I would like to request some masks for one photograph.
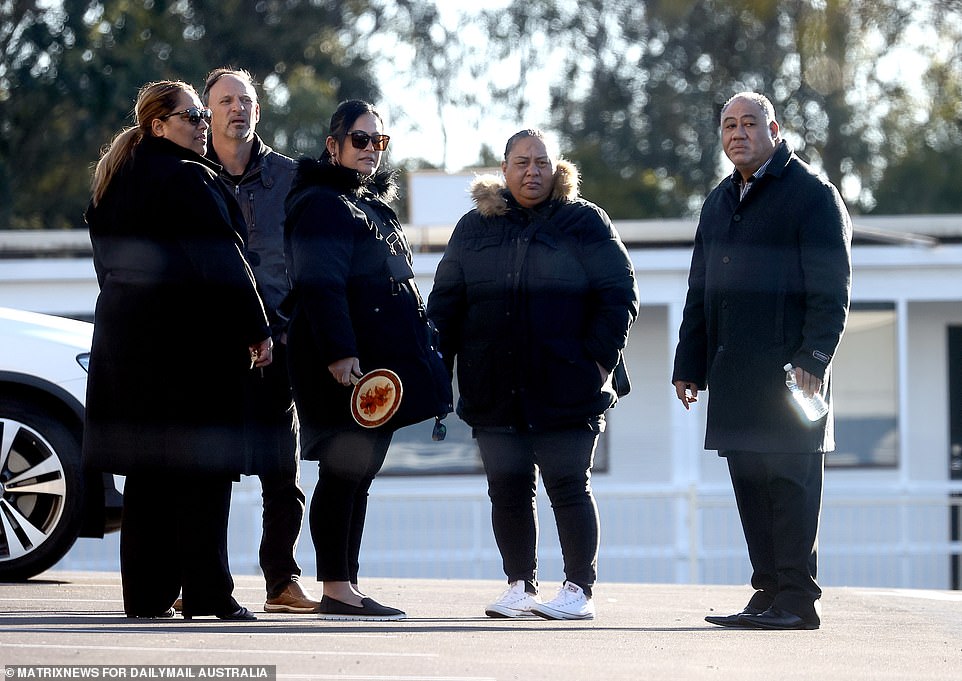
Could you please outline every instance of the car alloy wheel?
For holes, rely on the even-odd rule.
[[[83,480],[80,468],[80,440],[64,425],[32,403],[4,398],[0,402],[0,579],[11,580],[26,579],[52,566],[69,550],[77,537],[83,509]]]

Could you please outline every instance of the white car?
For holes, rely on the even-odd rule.
[[[93,325],[85,322],[0,307],[0,581],[25,580],[53,566],[71,548],[78,536],[100,537],[119,528],[122,497],[114,485],[113,476],[86,472],[81,468],[81,448],[86,375]]]

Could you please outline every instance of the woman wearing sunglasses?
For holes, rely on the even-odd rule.
[[[318,612],[322,619],[387,620],[404,618],[405,613],[367,598],[358,588],[359,556],[369,489],[384,460],[394,430],[388,426],[365,429],[353,421],[351,407],[352,383],[366,371],[381,368],[376,362],[385,357],[418,352],[411,333],[419,320],[420,299],[413,281],[392,268],[410,269],[410,250],[389,202],[396,198],[395,172],[379,169],[389,141],[380,116],[368,102],[353,100],[340,103],[333,115],[324,151],[318,160],[301,159],[286,203],[285,244],[288,272],[292,280],[294,305],[288,335],[289,366],[299,421],[302,458],[319,461],[319,478],[311,500],[309,519],[323,595]]]
[[[128,617],[173,617],[173,603],[182,590],[184,617],[211,615],[230,620],[252,620],[256,617],[234,600],[227,555],[227,527],[232,479],[245,471],[242,391],[247,371],[271,363],[271,333],[235,226],[243,224],[232,197],[223,193],[212,163],[204,159],[210,116],[190,84],[163,80],[142,87],[135,108],[136,125],[120,132],[112,141],[94,170],[92,201],[86,213],[100,293],[97,302],[87,391],[84,455],[87,468],[126,476],[120,546],[124,609]]]

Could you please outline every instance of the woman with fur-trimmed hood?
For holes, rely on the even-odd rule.
[[[476,206],[458,222],[437,270],[427,312],[439,329],[441,351],[450,371],[457,357],[459,394],[458,415],[473,428],[487,476],[494,531],[510,588],[485,611],[491,617],[514,617],[533,613],[548,619],[593,619],[591,594],[596,572],[600,522],[589,482],[593,456],[606,412],[627,389],[622,357],[630,327],[638,313],[638,295],[628,254],[604,210],[578,196],[578,172],[574,165],[550,153],[540,130],[521,130],[507,141],[501,177],[478,177],[470,190]],[[554,601],[542,603],[537,594],[537,523],[535,499],[539,469],[553,507],[563,554],[566,580]]]

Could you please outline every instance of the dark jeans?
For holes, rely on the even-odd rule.
[[[298,483],[298,468],[292,473],[263,474],[259,476],[262,489],[263,510],[262,517],[262,535],[259,550],[259,562],[265,577],[267,597],[273,598],[279,595],[292,580],[296,580],[301,575],[301,569],[296,561],[295,554],[305,510],[305,495]]]
[[[359,569],[359,556],[370,487],[384,461],[393,433],[388,431],[349,429],[332,434],[315,444],[317,456],[312,453],[308,458],[317,458],[319,465],[319,478],[311,499],[309,522],[316,555],[318,581],[349,581],[357,585]]]
[[[727,459],[737,504],[753,570],[751,585],[761,593],[753,597],[753,601],[769,601],[775,606],[809,620],[819,621],[815,602],[822,596],[817,580],[817,538],[821,505],[825,455],[816,453],[781,454],[727,451],[722,453]]]
[[[125,613],[129,616],[155,616],[168,610],[182,590],[184,611],[196,615],[228,613],[238,607],[232,596],[234,584],[228,567],[227,534],[232,477],[212,475],[145,473],[126,475],[120,539],[120,559]]]
[[[503,560],[503,568],[509,582],[522,580],[537,584],[537,557],[538,523],[536,499],[539,470],[555,516],[567,580],[581,587],[590,595],[596,576],[600,529],[598,511],[590,486],[590,473],[598,434],[587,430],[569,430],[522,434],[479,430],[476,435],[488,483],[488,493],[492,503],[492,521],[495,538]]]

